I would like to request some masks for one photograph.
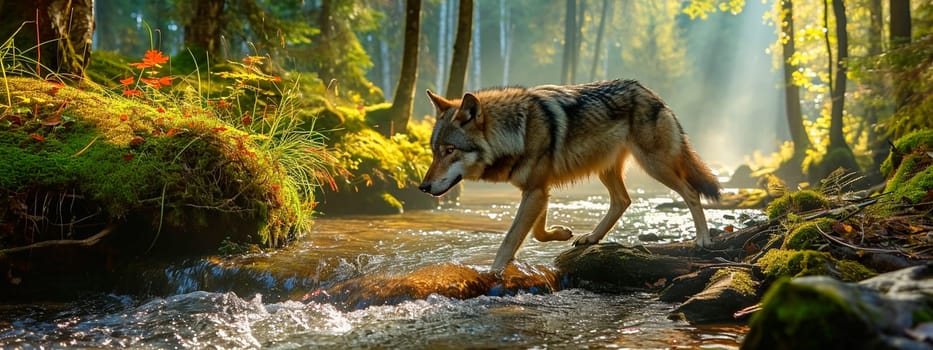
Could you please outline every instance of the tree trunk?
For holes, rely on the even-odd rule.
[[[792,64],[790,60],[795,51],[795,47],[793,13],[793,4],[792,0],[783,0],[781,3],[783,13],[784,12],[781,31],[784,36],[782,41],[783,57],[783,70],[785,94],[785,104],[790,133],[794,147],[792,163],[796,162],[798,175],[800,171],[799,165],[811,144],[803,124],[803,120],[800,102],[799,87],[794,84],[792,73],[798,69],[796,65]]]
[[[401,133],[407,132],[407,126],[412,111],[415,85],[417,81],[417,70],[419,46],[421,0],[406,0],[406,18],[404,35],[402,64],[392,106],[388,112],[390,124],[388,134]]]
[[[576,12],[577,17],[574,38],[573,51],[572,51],[569,83],[576,83],[578,78],[577,73],[579,67],[580,55],[583,39],[583,34],[582,32],[585,21],[585,16],[586,0],[578,0],[578,8]]]
[[[835,27],[837,48],[837,58],[835,62],[836,70],[833,84],[831,87],[831,107],[830,140],[829,149],[848,147],[843,132],[843,115],[847,80],[846,75],[846,61],[848,54],[848,39],[846,27],[847,21],[843,0],[832,0],[832,7],[836,23]]]
[[[890,49],[910,43],[912,34],[911,23],[910,4],[910,0],[889,0],[890,22]],[[894,84],[895,98],[895,111],[901,109],[910,94],[909,87],[905,82],[895,80]],[[902,135],[894,135],[895,138]]]
[[[44,77],[51,73],[55,73],[71,79],[83,79],[85,67],[89,64],[94,26],[93,0],[74,0],[69,3],[58,1],[39,0],[34,2],[20,1],[0,1],[0,34],[5,41],[16,33],[15,39],[18,47],[24,51],[20,54],[38,62],[34,68],[37,76]]]
[[[480,25],[473,25],[472,51],[472,66],[471,71],[473,78],[468,80],[472,90],[477,90],[482,86],[481,79],[481,40]],[[480,19],[479,3],[477,2],[474,8],[474,21],[479,23]]]
[[[612,11],[611,7],[612,1],[608,0],[603,0],[602,14],[601,15],[595,43],[595,47],[593,53],[593,62],[590,73],[590,81],[596,80],[597,69],[600,57],[602,43],[607,21],[611,21],[611,15]]]
[[[460,0],[458,18],[457,30],[450,69],[450,75],[446,91],[446,97],[450,99],[461,97],[464,92],[467,68],[469,62],[473,20],[473,0]]]
[[[435,83],[435,89],[439,90],[442,88],[446,74],[445,70],[448,60],[446,54],[449,45],[447,41],[448,35],[447,36],[448,19],[447,15],[448,9],[448,0],[441,0],[440,2],[438,14],[438,29],[437,64]]]
[[[576,34],[578,30],[576,22],[577,17],[576,12],[576,0],[566,0],[565,26],[564,39],[564,48],[561,75],[561,84],[568,84],[572,83],[573,77],[573,50],[576,46]]]
[[[213,61],[222,59],[226,57],[221,50],[222,46],[221,39],[224,21],[223,10],[225,6],[225,0],[196,0],[194,14],[184,28],[185,42],[185,46],[190,49],[198,51],[202,51],[207,54],[209,59]]]
[[[877,173],[883,161],[887,158],[889,151],[888,145],[880,138],[879,133],[876,129],[881,108],[873,104],[868,104],[866,111],[867,137],[872,156],[873,162],[872,171]],[[882,54],[883,26],[883,19],[882,0],[869,0],[869,9],[870,25],[868,31],[868,56],[872,57],[876,57]],[[875,78],[867,82],[869,89],[873,95],[884,89],[883,82]]]

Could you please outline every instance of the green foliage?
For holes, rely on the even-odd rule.
[[[745,5],[745,0],[692,0],[687,2],[687,5],[683,8],[683,13],[688,15],[692,21],[697,18],[703,19],[707,19],[709,14],[716,11],[718,6],[719,11],[730,13],[734,15],[739,14],[743,9]]]
[[[829,218],[821,218],[815,220],[804,222],[795,226],[788,232],[781,249],[790,249],[797,250],[814,249],[823,244],[825,244],[825,240],[820,232],[827,233],[831,231],[831,226],[836,220]]]
[[[771,202],[766,211],[769,219],[773,220],[790,213],[798,214],[804,212],[824,208],[828,208],[830,204],[827,198],[818,192],[811,190],[803,190],[799,191],[786,193],[781,197]]]

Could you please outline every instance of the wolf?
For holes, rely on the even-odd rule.
[[[721,187],[709,168],[697,157],[674,113],[658,95],[637,81],[617,79],[576,85],[494,88],[465,93],[460,99],[446,99],[428,90],[427,94],[436,109],[436,119],[430,142],[433,159],[418,189],[435,196],[441,196],[463,179],[511,183],[522,191],[521,201],[514,220],[497,252],[490,271],[501,272],[514,257],[529,232],[539,241],[566,241],[573,237],[572,231],[562,225],[547,227],[546,213],[550,187],[573,184],[595,173],[608,190],[610,206],[605,216],[591,233],[577,236],[573,245],[589,245],[598,243],[616,223],[631,202],[623,181],[624,164],[633,157],[648,174],[680,195],[690,210],[696,229],[696,246],[710,247],[712,242],[699,196],[716,201],[720,198]]]

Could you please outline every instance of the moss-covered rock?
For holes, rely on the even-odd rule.
[[[829,208],[830,204],[829,200],[819,192],[811,190],[803,190],[799,191],[786,193],[784,195],[770,203],[766,211],[769,219],[774,220],[790,213],[799,213],[813,210]]]
[[[719,269],[711,276],[709,281],[702,291],[694,295],[673,310],[671,317],[684,319],[692,323],[704,323],[732,321],[735,312],[758,302],[757,293],[759,283],[754,279],[750,270],[746,268],[737,268],[733,267]]]
[[[660,288],[659,283],[690,272],[697,267],[687,258],[653,254],[638,249],[625,247],[616,243],[602,243],[588,246],[579,246],[563,252],[555,259],[555,264],[561,274],[567,276],[571,287],[579,287],[601,292],[619,292],[635,290],[651,290]]]
[[[762,269],[768,279],[773,281],[785,277],[796,277],[818,275],[828,275],[846,281],[859,281],[874,276],[874,272],[858,263],[853,261],[835,259],[829,253],[810,250],[796,250],[772,249],[760,258],[757,263]]]
[[[783,279],[774,284],[764,297],[761,310],[754,315],[750,324],[751,328],[742,345],[742,349],[920,349],[929,348],[929,341],[917,340],[916,336],[925,332],[920,329],[933,309],[933,281],[930,277],[932,268],[928,265],[905,269],[881,275],[859,283],[846,283],[824,276],[803,277],[791,280]]]
[[[820,232],[826,233],[831,231],[831,226],[836,220],[829,218],[821,218],[814,220],[805,222],[795,225],[787,234],[782,245],[782,249],[803,250],[817,248],[817,246],[824,243],[825,239]]]

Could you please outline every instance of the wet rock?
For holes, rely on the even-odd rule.
[[[685,301],[694,295],[701,292],[709,283],[713,275],[719,269],[705,268],[695,272],[675,277],[668,286],[663,289],[659,294],[658,299],[664,302],[676,302],[680,303]]]
[[[709,282],[702,290],[691,297],[672,311],[671,317],[685,320],[692,323],[708,323],[733,321],[733,313],[758,302],[757,291],[759,282],[754,279],[751,270],[746,268],[730,267],[716,270],[709,278]]]
[[[555,291],[559,288],[557,274],[547,268],[520,264],[509,264],[500,277],[488,272],[482,272],[466,266],[451,264],[442,264],[424,267],[403,275],[366,275],[338,283],[330,287],[313,291],[307,294],[304,299],[310,301],[330,303],[347,310],[361,309],[374,305],[391,305],[411,300],[424,299],[433,294],[451,298],[464,299],[487,295],[510,295],[523,292],[532,293],[545,293]]]
[[[900,270],[880,275],[858,283],[846,283],[824,276],[811,276],[779,281],[769,290],[764,299],[763,308],[752,319],[751,328],[742,345],[743,349],[924,349],[933,348],[933,339],[930,335],[930,325],[933,320],[933,265],[924,265]]]
[[[699,267],[689,258],[652,254],[646,250],[626,247],[616,243],[604,243],[593,245],[575,247],[560,254],[554,261],[560,273],[567,277],[570,286],[583,288],[599,292],[616,293],[635,290],[656,290],[675,277],[688,273]]]

